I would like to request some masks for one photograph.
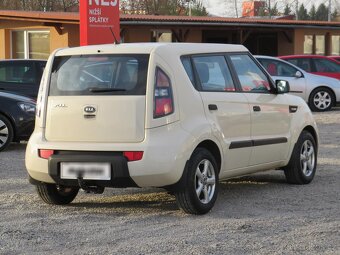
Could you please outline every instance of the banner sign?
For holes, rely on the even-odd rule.
[[[119,0],[80,0],[80,45],[84,46],[85,45],[104,44],[111,43],[115,43],[114,35],[119,43],[120,40],[120,28],[119,5]]]

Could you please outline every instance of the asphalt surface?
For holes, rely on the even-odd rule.
[[[0,254],[340,254],[340,108],[329,112],[315,114],[321,137],[318,168],[314,181],[308,185],[288,185],[281,171],[270,171],[235,179],[221,183],[219,196],[214,208],[209,214],[201,216],[186,215],[177,208],[174,197],[159,189],[107,189],[103,195],[89,195],[81,192],[72,204],[65,206],[52,206],[44,204],[36,195],[34,187],[28,183],[24,165],[25,144],[14,144],[6,151],[0,153]]]

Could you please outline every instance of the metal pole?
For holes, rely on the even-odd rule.
[[[236,18],[238,18],[238,13],[237,4],[237,0],[235,0],[235,8],[236,14]]]
[[[298,20],[299,19],[298,14],[298,0],[296,0],[296,20]]]
[[[328,11],[328,22],[332,21],[331,20],[331,0],[329,0]]]

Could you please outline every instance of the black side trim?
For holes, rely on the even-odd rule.
[[[280,138],[276,138],[266,139],[257,140],[253,140],[253,146],[258,146],[269,145],[276,144],[287,143],[288,141],[288,139],[284,137]]]
[[[289,142],[288,141],[288,139],[284,137],[279,137],[281,138],[275,138],[265,139],[255,140],[239,141],[231,142],[229,149],[237,149],[242,148],[259,146],[276,144],[285,143]]]
[[[252,147],[253,145],[253,141],[251,140],[247,140],[249,141],[241,141],[231,142],[229,149],[237,149],[241,148]]]

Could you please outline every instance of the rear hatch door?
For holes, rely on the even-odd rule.
[[[47,108],[45,137],[48,141],[65,142],[102,142],[107,143],[130,142],[140,142],[144,140],[145,132],[146,92],[147,74],[149,55],[144,54],[138,55],[134,54],[112,55],[93,55],[63,56],[55,58],[52,70]]]

